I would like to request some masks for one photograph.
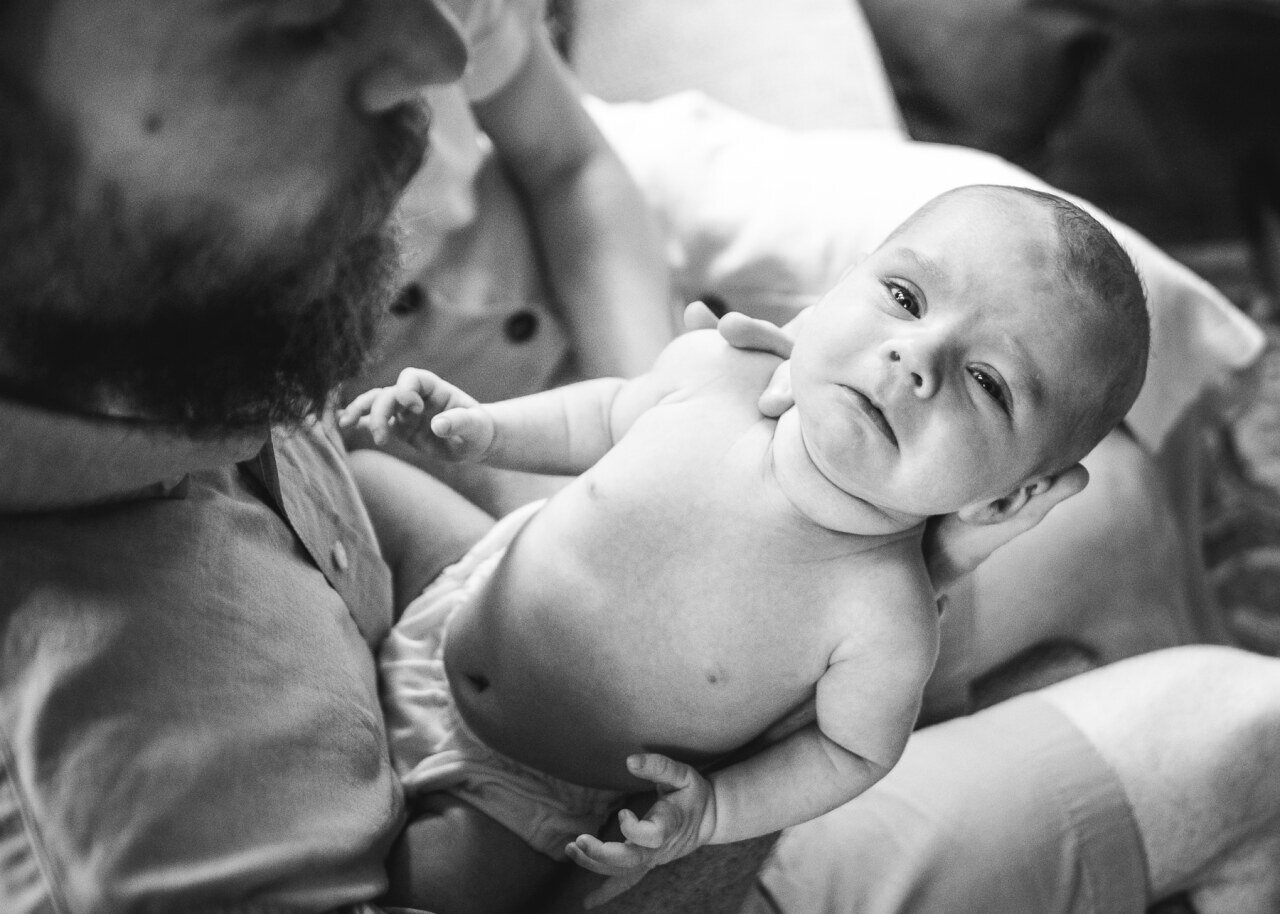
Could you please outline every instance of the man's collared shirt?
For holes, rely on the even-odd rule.
[[[391,625],[391,581],[337,442],[316,424],[292,432],[277,430],[251,460],[167,476],[128,495],[81,499],[83,506],[0,515],[0,910],[12,914],[34,911],[106,912],[217,909],[247,902],[320,910],[373,898],[384,885],[383,857],[404,816],[402,799],[388,760],[372,653]],[[40,478],[55,487],[85,452],[58,459],[46,437],[10,440],[3,449],[14,478]],[[75,427],[90,454],[103,424],[53,416],[50,427]],[[37,473],[22,460],[43,462]]]

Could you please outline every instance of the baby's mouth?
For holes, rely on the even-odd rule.
[[[896,436],[882,410],[875,402],[859,391],[846,385],[840,385],[848,394],[850,399],[858,410],[874,427],[878,429],[893,446],[897,448],[898,442]]]

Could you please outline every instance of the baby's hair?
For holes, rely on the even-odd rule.
[[[1145,379],[1150,333],[1146,294],[1132,259],[1109,229],[1079,206],[1055,194],[1024,187],[1008,185],[970,185],[945,192],[926,203],[892,234],[937,208],[948,199],[958,195],[979,194],[999,203],[1031,202],[1046,210],[1054,221],[1058,244],[1056,260],[1061,278],[1077,293],[1074,299],[1080,316],[1103,315],[1105,320],[1092,322],[1106,331],[1097,333],[1095,343],[1108,372],[1097,383],[1095,400],[1069,418],[1061,451],[1054,455],[1053,465],[1041,469],[1054,472],[1074,464],[1122,421],[1136,399]]]
[[[1059,268],[1064,279],[1079,293],[1082,304],[1092,304],[1106,319],[1098,323],[1106,335],[1096,341],[1111,369],[1097,389],[1098,395],[1092,406],[1073,417],[1066,439],[1065,467],[1078,461],[1123,420],[1136,399],[1144,382],[1149,349],[1150,331],[1146,294],[1134,262],[1112,232],[1083,208],[1055,194],[1023,187],[995,187],[1046,205],[1055,220],[1060,247]]]

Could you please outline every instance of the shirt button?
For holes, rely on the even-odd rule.
[[[525,310],[516,313],[507,318],[504,324],[504,334],[511,343],[524,343],[531,339],[537,332],[539,323],[538,315],[531,311]]]
[[[331,553],[333,563],[338,572],[344,573],[348,570],[349,564],[348,555],[341,541],[336,541],[333,546]]]
[[[415,282],[405,287],[390,306],[391,313],[398,316],[407,316],[423,309],[427,302],[426,292],[420,284]]]

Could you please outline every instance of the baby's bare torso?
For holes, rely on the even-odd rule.
[[[896,624],[880,598],[919,562],[917,542],[910,537],[873,548],[863,538],[830,532],[799,515],[772,481],[770,452],[775,422],[760,417],[755,401],[777,361],[757,354],[728,352],[722,378],[671,398],[645,413],[601,461],[546,504],[517,536],[481,597],[451,621],[445,663],[462,715],[481,738],[503,753],[561,778],[592,785],[625,788],[636,786],[623,765],[628,754],[649,749],[693,762],[706,761],[742,746],[811,698],[836,646],[850,638],[874,638],[879,627]]]

